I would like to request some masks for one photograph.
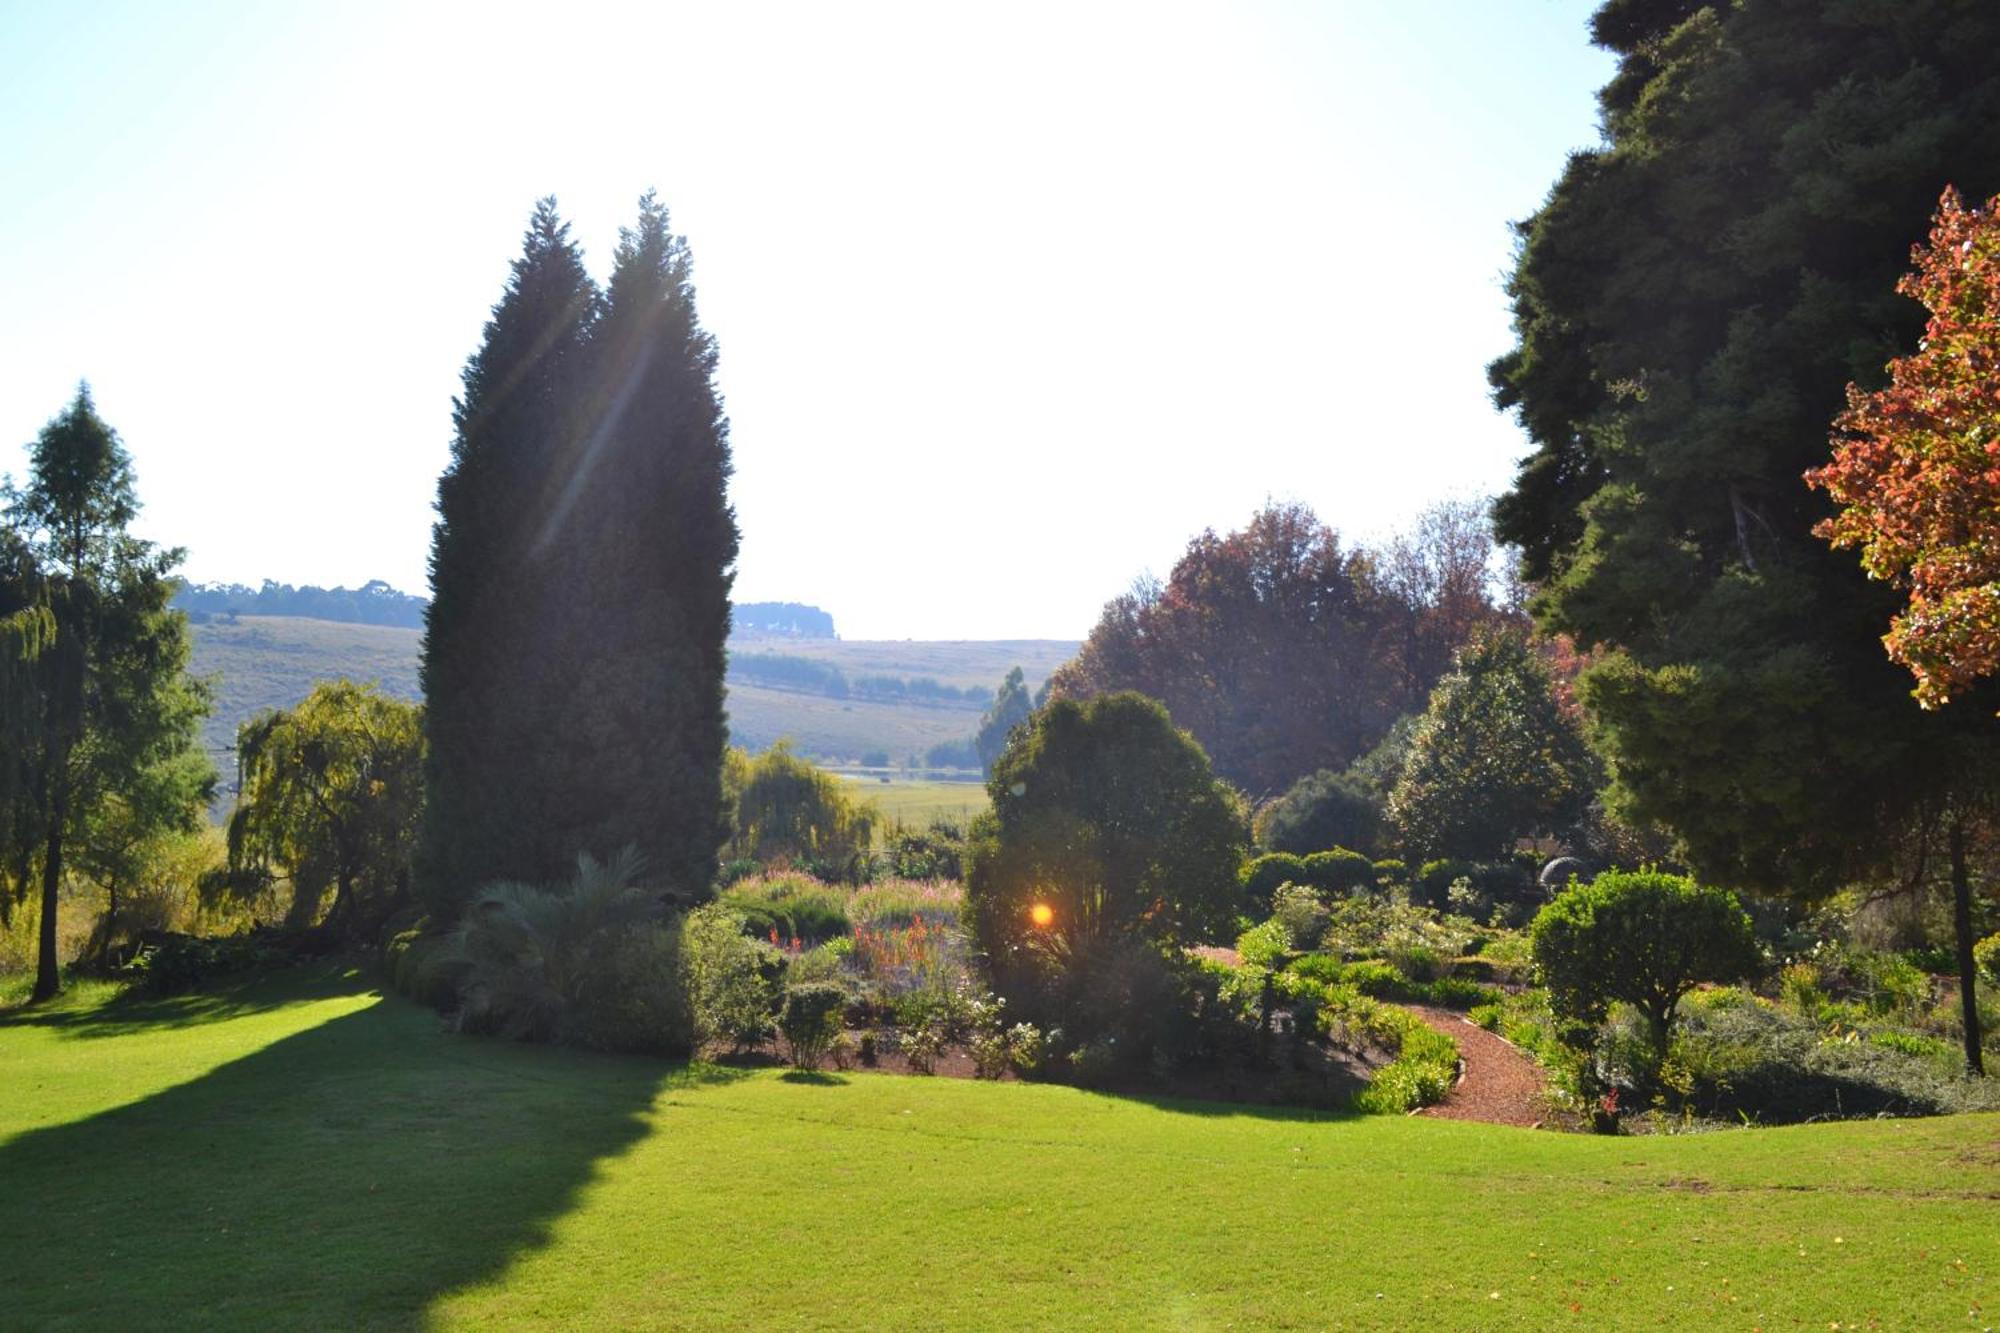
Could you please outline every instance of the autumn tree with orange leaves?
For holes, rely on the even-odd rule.
[[[1858,548],[1868,574],[1907,589],[1908,599],[1883,641],[1890,657],[1914,673],[1916,701],[1928,709],[2000,670],[2000,195],[1981,208],[1967,208],[1955,189],[1946,188],[1927,244],[1913,250],[1914,267],[1896,289],[1922,303],[1930,316],[1917,352],[1890,362],[1888,385],[1868,393],[1850,384],[1846,408],[1834,421],[1834,460],[1805,474],[1808,484],[1826,491],[1840,509],[1813,530],[1837,548]],[[1981,1068],[1973,977],[1971,908],[1963,825],[1954,821],[1949,837],[1968,1069]]]

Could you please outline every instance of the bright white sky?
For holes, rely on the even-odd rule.
[[[1507,346],[1508,221],[1534,210],[1570,151],[1595,140],[1593,93],[1611,66],[1586,40],[1589,0],[1377,0],[1293,5],[1033,3],[585,5],[15,3],[0,7],[0,461],[18,475],[27,443],[85,376],[136,459],[148,537],[186,547],[193,579],[424,587],[435,479],[448,454],[451,399],[537,196],[554,192],[600,276],[641,191],[655,186],[693,247],[702,316],[719,341],[743,542],[736,595],[824,605],[847,638],[1078,637],[1141,570],[1164,574],[1194,532],[1239,526],[1266,497],[1305,500],[1346,534],[1378,538],[1436,498],[1497,490],[1525,445],[1488,402],[1482,366]]]

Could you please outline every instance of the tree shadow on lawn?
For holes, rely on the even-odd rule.
[[[506,1044],[444,1035],[430,1012],[394,998],[290,1036],[192,1081],[88,1119],[22,1134],[0,1146],[0,1322],[25,1327],[122,1325],[133,1318],[165,1324],[411,1328],[423,1326],[425,1307],[449,1291],[490,1277],[545,1241],[605,1159],[621,1154],[649,1131],[645,1113],[666,1086],[740,1078],[730,1071]]]
[[[351,993],[367,979],[367,970],[351,959],[293,968],[274,969],[234,983],[226,981],[209,990],[165,996],[152,995],[134,985],[99,1003],[71,1004],[63,997],[42,1004],[0,1009],[0,1032],[10,1028],[46,1028],[67,1037],[98,1038],[138,1035],[145,1032],[187,1029],[308,1003],[333,995]]]

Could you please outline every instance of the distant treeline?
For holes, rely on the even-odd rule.
[[[831,639],[836,637],[832,615],[814,606],[785,602],[739,603],[733,607],[733,631],[784,634],[804,638]]]
[[[259,589],[240,584],[183,584],[171,605],[197,618],[232,614],[303,617],[339,622],[422,628],[428,599],[400,592],[382,580],[371,580],[358,588],[297,586],[265,580]]]
[[[733,682],[819,694],[830,698],[982,709],[992,701],[992,690],[980,686],[954,687],[928,677],[910,678],[882,675],[857,676],[851,679],[835,665],[802,657],[762,652],[731,652],[729,660],[729,679]]]

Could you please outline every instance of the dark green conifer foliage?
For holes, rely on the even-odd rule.
[[[455,405],[453,454],[439,485],[431,564],[433,600],[427,616],[422,666],[426,711],[426,806],[417,864],[419,892],[437,911],[450,913],[487,882],[502,879],[555,881],[581,850],[547,814],[553,776],[549,742],[555,718],[550,645],[562,632],[554,613],[563,600],[565,572],[550,535],[561,511],[590,375],[590,338],[601,298],[550,198],[538,203],[502,298],[463,374],[463,394]]]
[[[0,762],[14,771],[0,781],[8,865],[0,890],[22,894],[39,880],[40,926],[34,999],[46,999],[59,989],[56,924],[59,892],[80,849],[87,853],[114,805],[133,833],[190,825],[213,791],[214,771],[198,750],[199,725],[211,706],[206,688],[185,674],[192,649],[185,615],[168,609],[182,552],[138,540],[127,530],[139,507],[130,459],[114,430],[99,416],[86,386],[67,409],[47,425],[31,448],[26,485],[0,487],[5,524],[0,551]]]
[[[1601,96],[1606,144],[1572,158],[1543,208],[1526,225],[1511,285],[1518,346],[1491,368],[1500,404],[1517,409],[1534,446],[1495,512],[1500,536],[1521,548],[1543,626],[1617,649],[1581,681],[1624,810],[1672,826],[1703,873],[1721,882],[1803,894],[1921,864],[1993,748],[1992,724],[1971,704],[1956,718],[1920,714],[1880,645],[1888,594],[1809,535],[1826,508],[1800,477],[1828,457],[1829,427],[1849,380],[1879,384],[1885,362],[1918,334],[1922,311],[1893,291],[1944,184],[1981,198],[2000,188],[2000,6],[1969,0],[1753,0],[1706,5],[1676,0],[1611,0],[1592,29],[1621,62]]]
[[[570,857],[583,850],[604,857],[636,844],[658,883],[689,900],[708,896],[720,845],[730,835],[720,779],[727,736],[724,684],[737,527],[726,493],[731,468],[727,421],[714,385],[716,345],[697,320],[688,246],[670,230],[668,212],[648,192],[633,227],[622,231],[603,313],[593,335],[594,370],[584,423],[538,548],[565,572],[550,690],[561,703],[549,814]]]

